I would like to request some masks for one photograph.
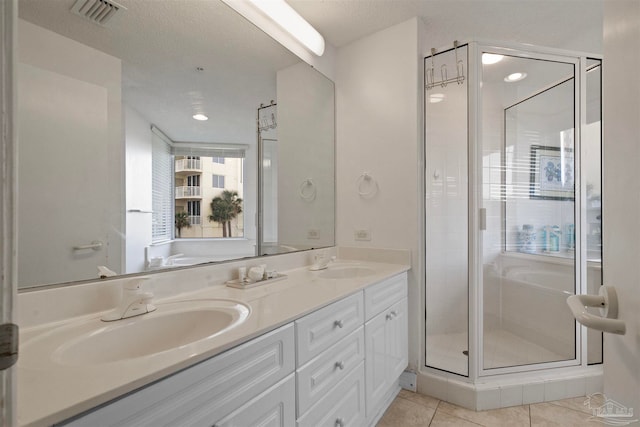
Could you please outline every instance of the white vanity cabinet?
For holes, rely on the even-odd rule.
[[[252,412],[256,404],[256,413],[262,413],[268,419],[276,414],[283,414],[282,422],[267,423],[263,425],[288,426],[295,424],[295,387],[292,374],[295,368],[294,324],[288,324],[212,358],[179,372],[65,424],[72,427],[119,426],[197,426],[210,427],[221,422],[225,425],[240,425],[232,422],[235,411],[244,405],[247,412]],[[282,390],[289,393],[288,397],[276,396],[283,402],[265,402],[262,394],[285,378],[291,376],[290,380]]]
[[[170,376],[92,411],[61,423],[73,427],[120,426],[287,427],[327,426],[334,427],[361,427],[374,424],[398,390],[398,378],[407,365],[407,276],[404,272],[330,304],[277,329]]]
[[[397,391],[399,377],[407,366],[408,360],[408,324],[407,283],[406,274],[402,274],[365,289],[365,311],[367,315],[367,321],[365,325],[366,361],[365,365],[366,377],[366,397],[367,419],[371,421],[376,419],[387,402]]]

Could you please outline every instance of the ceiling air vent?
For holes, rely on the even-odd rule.
[[[102,0],[77,0],[71,9],[71,12],[102,26],[106,27],[113,17],[126,9],[122,6],[112,1]]]

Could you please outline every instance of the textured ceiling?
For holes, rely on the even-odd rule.
[[[19,17],[122,59],[123,63],[123,100],[141,113],[149,121],[157,125],[173,139],[179,141],[250,143],[255,141],[255,116],[258,105],[275,98],[276,71],[299,62],[298,58],[274,41],[220,1],[180,0],[116,0],[127,9],[106,29],[68,12],[76,0],[19,0]],[[197,112],[205,112],[211,119],[206,122],[197,122],[190,117]],[[202,72],[195,71],[197,67],[205,68]]]
[[[421,17],[425,23],[430,38],[434,40],[434,47],[440,47],[441,40],[477,38],[488,39],[504,39],[526,43],[534,43],[546,46],[572,48],[580,43],[577,39],[589,37],[589,45],[597,52],[601,52],[601,41],[596,40],[602,33],[602,0],[287,0],[293,7],[324,35],[328,42],[337,47],[341,47],[367,35],[415,16]]]

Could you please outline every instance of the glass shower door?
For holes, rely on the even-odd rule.
[[[426,353],[425,357],[427,366],[465,376],[469,375],[469,332],[468,217],[468,165],[468,79],[443,85],[428,83],[443,79],[442,67],[448,67],[450,74],[455,76],[457,64],[462,61],[463,67],[459,67],[460,71],[466,70],[468,46],[462,46],[457,49],[444,52],[425,58],[425,72],[427,87],[425,94],[425,120],[426,138],[425,157],[426,219],[425,225],[426,235]]]
[[[576,199],[576,160],[579,152],[576,143],[577,112],[576,79],[577,62],[564,61],[548,56],[538,58],[519,56],[506,51],[488,49],[482,52],[483,62],[480,70],[479,159],[481,229],[478,243],[481,251],[480,324],[480,372],[492,373],[509,372],[512,367],[545,363],[576,364],[576,323],[566,306],[567,293],[576,293],[576,226],[578,222]]]

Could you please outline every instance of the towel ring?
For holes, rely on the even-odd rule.
[[[307,178],[301,183],[299,190],[299,194],[302,199],[306,201],[312,201],[315,199],[317,191],[316,187],[311,178]]]
[[[363,198],[369,198],[373,197],[377,193],[379,188],[377,182],[368,172],[365,172],[359,176],[356,181],[356,185],[359,196]]]

